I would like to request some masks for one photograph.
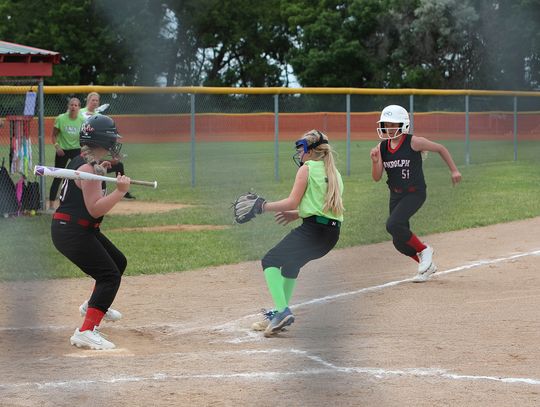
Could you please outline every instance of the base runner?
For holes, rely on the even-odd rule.
[[[426,199],[426,185],[422,165],[422,152],[438,152],[450,169],[453,186],[461,181],[461,176],[449,152],[443,145],[409,134],[410,121],[408,112],[402,107],[397,105],[391,105],[384,108],[378,122],[377,134],[384,140],[371,150],[372,170],[372,178],[378,182],[381,178],[384,170],[387,174],[387,182],[390,192],[390,198],[389,205],[390,215],[386,223],[386,230],[392,235],[394,247],[401,253],[414,259],[418,264],[418,273],[413,281],[418,282],[426,281],[437,269],[433,259],[433,248],[423,243],[410,229],[409,219],[421,208]]]

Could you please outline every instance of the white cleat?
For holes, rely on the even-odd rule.
[[[70,340],[71,345],[81,348],[88,348],[98,350],[106,350],[115,348],[115,344],[105,339],[96,327],[92,330],[86,330],[81,333],[77,327],[74,333]]]
[[[412,282],[419,283],[425,282],[426,281],[430,279],[431,275],[432,275],[437,271],[437,267],[433,262],[426,272],[422,273],[418,273],[412,280]]]
[[[118,311],[111,308],[109,308],[107,312],[105,314],[103,320],[111,322],[115,322],[121,319],[122,318],[122,314]],[[85,301],[79,308],[81,316],[85,317],[88,307],[88,301]]]
[[[432,264],[434,251],[432,247],[428,246],[423,250],[423,251],[418,253],[419,261],[420,259],[418,266],[418,272],[419,274],[423,274],[429,269]]]

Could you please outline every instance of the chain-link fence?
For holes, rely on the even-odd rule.
[[[37,118],[24,112],[31,92],[36,90],[36,82],[4,83],[0,87],[0,159],[4,158],[6,170],[15,184],[24,175],[27,180],[35,181],[29,167],[35,164],[53,165],[55,152],[51,136],[55,118],[66,111],[70,97],[79,97],[84,108],[88,92],[98,90],[101,103],[110,105],[104,113],[113,117],[123,138],[126,173],[134,178],[158,180],[160,184],[160,200],[174,200],[180,188],[192,187],[212,189],[234,184],[239,179],[254,183],[263,178],[279,180],[294,173],[291,158],[293,153],[292,142],[314,127],[327,133],[339,155],[338,164],[342,173],[349,175],[360,174],[369,168],[369,149],[378,142],[375,128],[381,110],[388,104],[400,104],[410,111],[414,134],[446,144],[458,165],[517,160],[534,160],[538,156],[537,143],[540,133],[540,93],[441,91],[373,90],[367,91],[319,89],[278,90],[266,89],[145,88],[113,87],[45,87],[44,122],[44,162],[39,164]],[[151,195],[141,192],[142,198],[154,199]],[[46,195],[52,181],[47,179]]]

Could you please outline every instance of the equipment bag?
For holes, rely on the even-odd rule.
[[[23,210],[40,210],[40,191],[39,184],[36,180],[36,182],[27,182],[23,190],[22,201],[22,206]]]
[[[0,168],[0,214],[12,214],[17,212],[18,208],[18,204],[16,194],[16,188],[14,183],[10,176],[8,171],[4,164],[5,158],[2,159],[2,164]]]

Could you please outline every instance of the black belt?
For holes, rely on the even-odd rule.
[[[337,220],[329,218],[323,216],[319,216],[313,215],[314,216],[307,217],[302,220],[312,223],[316,223],[326,225],[328,226],[340,228],[341,224],[341,222]]]

